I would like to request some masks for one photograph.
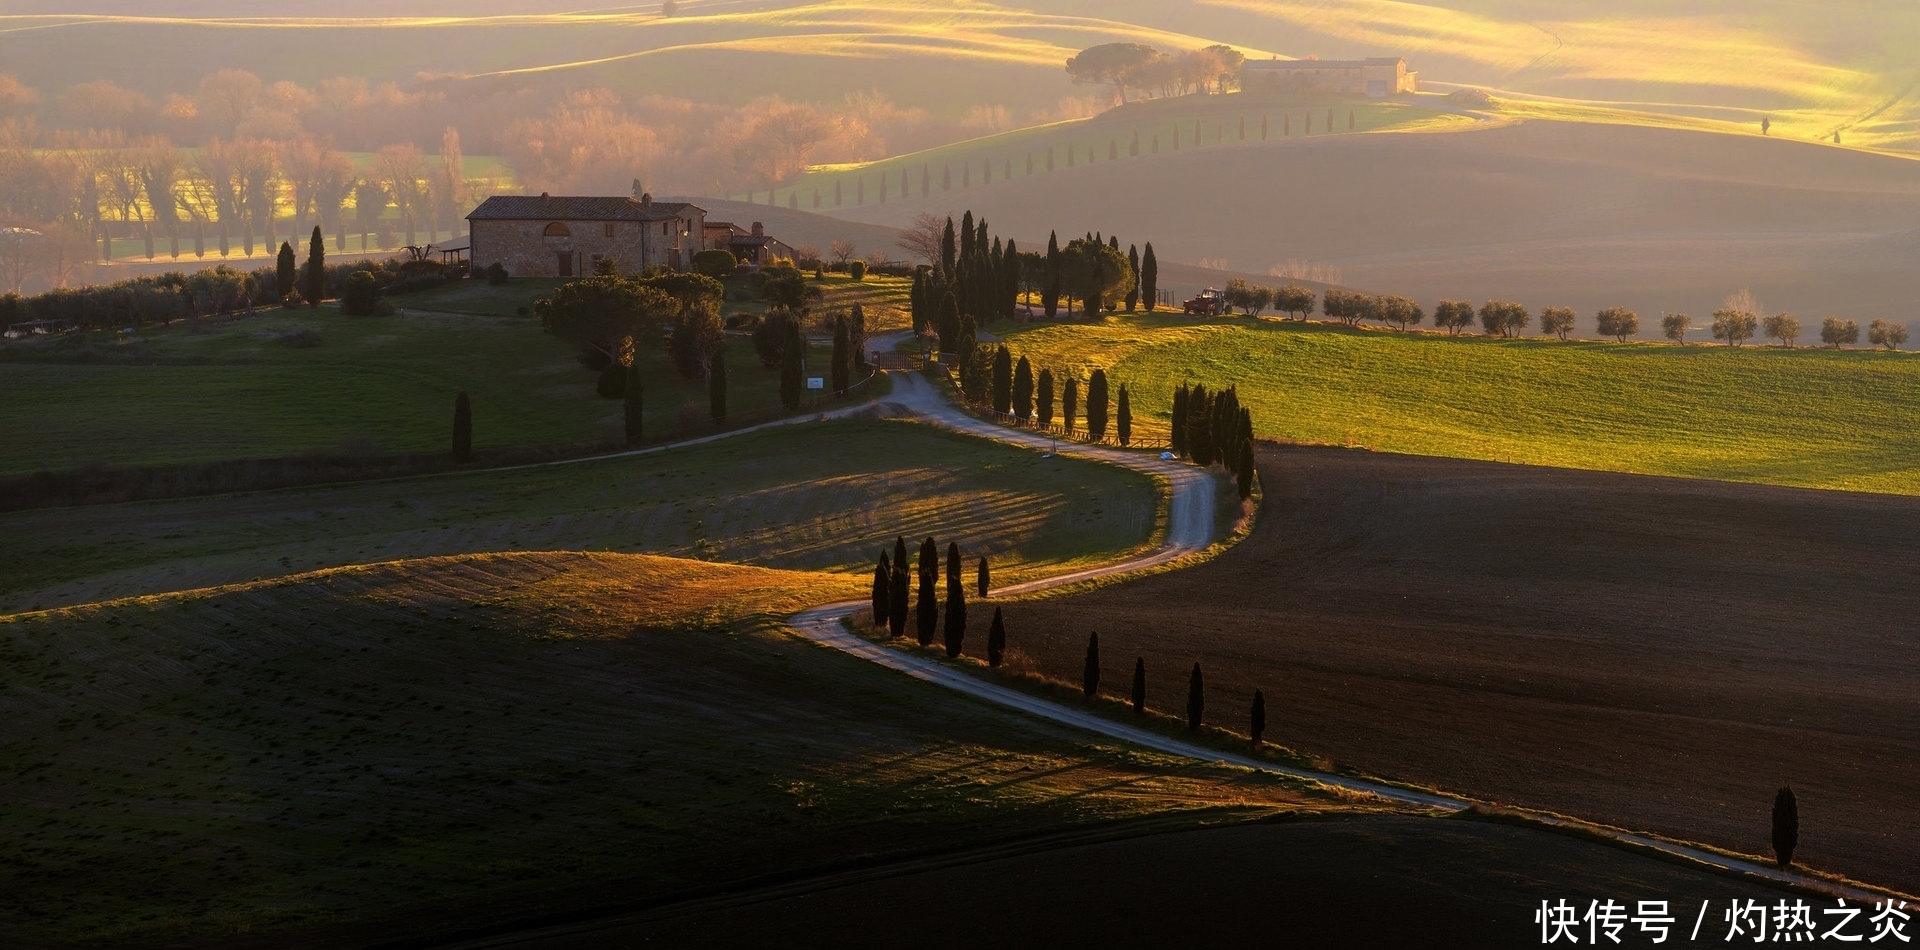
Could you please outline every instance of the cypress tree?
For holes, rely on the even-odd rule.
[[[864,376],[868,366],[867,327],[863,306],[856,301],[852,306],[847,319],[849,346],[851,357],[851,367]]]
[[[1146,698],[1146,674],[1144,664],[1144,658],[1137,658],[1133,676],[1131,691],[1131,700],[1133,711],[1137,714],[1144,714],[1144,709]]]
[[[977,578],[977,595],[984,600],[988,595],[990,580],[990,570],[987,556],[981,556],[978,561],[976,574]]]
[[[832,387],[835,395],[844,396],[850,382],[850,365],[851,361],[849,332],[846,320],[844,315],[836,314],[835,318],[830,370]]]
[[[1003,343],[995,351],[992,367],[991,396],[994,411],[1003,414],[1010,413],[1012,409],[1012,401],[1013,373],[1010,352]]]
[[[1100,670],[1097,632],[1092,632],[1089,639],[1083,673],[1083,692],[1085,698],[1091,700],[1097,695],[1100,675]]]
[[[452,445],[454,460],[460,464],[469,461],[471,453],[472,427],[471,405],[468,393],[460,392],[456,398],[454,417]]]
[[[946,559],[946,576],[949,587],[959,586],[962,580],[962,564],[957,543],[950,541]]]
[[[724,424],[727,413],[727,387],[728,379],[724,356],[724,352],[716,352],[710,360],[708,372],[708,391],[711,417],[716,425]],[[630,388],[637,385],[637,376],[629,381]]]
[[[916,619],[918,644],[924,647],[931,643],[937,624],[937,607],[933,586],[933,576],[922,571],[919,584]]]
[[[1138,284],[1148,312],[1153,312],[1157,303],[1157,263],[1151,242],[1146,242],[1140,264]]]
[[[958,260],[963,262],[972,257],[976,247],[975,239],[976,235],[973,216],[970,210],[966,210],[963,215],[959,230]]]
[[[318,308],[325,292],[325,262],[324,239],[321,229],[317,224],[313,230],[310,242],[307,264],[305,295],[311,308]]]
[[[988,641],[988,662],[990,667],[999,667],[1003,662],[1006,638],[1001,609],[996,606],[991,622]]]
[[[883,550],[876,565],[871,592],[871,608],[872,626],[879,626],[887,624],[891,616],[890,599],[892,580],[892,572],[887,554]]]
[[[1049,240],[1045,257],[1046,265],[1046,280],[1042,293],[1042,306],[1047,319],[1052,320],[1056,318],[1061,291],[1060,252],[1055,231],[1050,233]]]
[[[276,298],[283,301],[293,292],[297,284],[297,270],[295,254],[289,243],[282,241],[276,260],[275,281]]]
[[[961,318],[954,294],[947,292],[942,295],[936,313],[935,331],[938,336],[940,348],[944,352],[961,352],[957,349],[961,344]]]
[[[1040,427],[1045,428],[1052,424],[1054,412],[1054,378],[1050,369],[1044,368],[1039,373],[1037,385],[1036,404],[1037,422]]]
[[[903,538],[896,539],[892,563],[892,581],[890,590],[888,622],[891,636],[896,638],[904,636],[909,603],[909,584],[907,562],[907,550]]]
[[[786,330],[786,340],[781,359],[780,382],[780,395],[782,404],[789,412],[799,408],[804,390],[803,364],[804,340],[800,333],[798,320],[788,322]]]
[[[1102,440],[1106,434],[1110,401],[1107,378],[1103,369],[1095,369],[1091,375],[1087,390],[1086,409],[1087,431],[1094,441]]]
[[[1174,391],[1171,415],[1171,451],[1177,456],[1187,456],[1186,421],[1188,394],[1188,386],[1183,381]]]
[[[1076,379],[1069,377],[1064,384],[1062,403],[1063,426],[1070,435],[1075,429],[1078,394]]]
[[[636,365],[630,365],[626,370],[626,378],[623,396],[623,412],[624,434],[627,446],[638,446],[643,438],[643,388],[636,360]]]
[[[1015,416],[1024,424],[1030,420],[1033,414],[1034,381],[1029,358],[1023,355],[1015,366],[1012,385],[1012,409]]]
[[[950,215],[946,220],[941,245],[941,272],[943,279],[950,280],[955,272],[957,264],[957,252],[955,226]]]
[[[1264,696],[1262,690],[1256,689],[1253,696],[1250,717],[1250,734],[1251,745],[1255,750],[1259,747],[1262,741],[1266,720]]]
[[[1250,441],[1243,440],[1237,455],[1237,463],[1235,471],[1238,494],[1242,500],[1250,497],[1254,482],[1255,468],[1253,460],[1253,448]]]
[[[945,614],[944,645],[949,658],[957,657],[961,654],[966,624],[966,614],[964,585],[954,582],[949,584]]]
[[[1210,414],[1209,395],[1204,385],[1196,383],[1190,390],[1187,401],[1187,422],[1185,435],[1190,461],[1203,466],[1210,465],[1214,458],[1211,435],[1208,425]]]
[[[1129,269],[1134,279],[1133,284],[1125,299],[1125,307],[1128,312],[1134,312],[1140,299],[1140,285],[1139,281],[1140,269],[1140,256],[1136,246],[1130,245],[1128,255]]]
[[[1195,662],[1190,677],[1187,711],[1188,729],[1197,731],[1202,723],[1204,707],[1204,686],[1200,664]]]
[[[1772,811],[1772,842],[1779,866],[1783,868],[1791,866],[1793,853],[1797,847],[1798,829],[1797,800],[1789,787],[1783,787],[1778,790]]]
[[[1131,414],[1129,393],[1126,385],[1122,384],[1119,389],[1116,414],[1116,433],[1118,441],[1123,446],[1130,445],[1131,425]]]

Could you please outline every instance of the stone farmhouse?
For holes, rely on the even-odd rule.
[[[1241,85],[1242,91],[1271,93],[1306,91],[1378,98],[1417,91],[1417,73],[1408,71],[1404,58],[1377,57],[1360,60],[1249,60],[1242,63]]]
[[[770,265],[777,256],[796,260],[795,250],[784,242],[766,234],[761,222],[753,222],[750,231],[730,222],[707,221],[703,231],[703,244],[706,249],[722,249],[730,251],[742,263],[757,266]]]
[[[654,202],[649,193],[638,198],[614,197],[553,196],[544,193],[538,196],[492,195],[467,216],[470,232],[469,260],[476,269],[499,263],[514,277],[571,277],[591,274],[597,262],[610,258],[621,273],[634,274],[656,264],[683,271],[704,242],[706,210],[685,202]]]

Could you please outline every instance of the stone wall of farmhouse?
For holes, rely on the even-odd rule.
[[[621,273],[637,273],[645,267],[641,229],[650,225],[646,222],[614,221],[477,220],[472,222],[470,259],[478,269],[497,262],[503,265],[512,277],[551,277],[561,275],[560,254],[569,255],[572,276],[592,275],[596,256],[611,257]],[[566,236],[547,235],[550,224],[565,224]]]

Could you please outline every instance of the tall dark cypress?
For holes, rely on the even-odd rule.
[[[912,330],[916,336],[923,331],[930,319],[929,308],[925,302],[928,268],[923,265],[915,268],[910,289],[909,305]]]
[[[786,338],[781,360],[780,381],[780,396],[783,406],[790,411],[798,409],[804,392],[803,362],[804,354],[804,339],[800,333],[798,320],[787,323]]]
[[[1012,362],[1009,349],[1002,343],[995,350],[992,366],[991,398],[994,411],[1002,414],[1011,413],[1013,395]]]
[[[881,626],[887,624],[891,616],[890,599],[892,580],[892,569],[887,555],[883,549],[876,565],[871,592],[871,610],[872,626]]]
[[[962,578],[962,563],[957,542],[950,541],[946,555],[946,578],[949,586],[960,585]]]
[[[1001,608],[996,606],[991,622],[988,640],[988,662],[990,667],[997,667],[1001,665],[1004,655],[1006,637]]]
[[[1204,707],[1204,685],[1200,664],[1196,661],[1190,674],[1189,695],[1187,705],[1187,721],[1189,730],[1197,730],[1202,726]]]
[[[638,446],[643,438],[643,387],[637,362],[627,368],[623,397],[623,424],[625,440],[628,446]]]
[[[1076,379],[1069,377],[1064,384],[1062,398],[1062,423],[1066,431],[1070,434],[1075,430],[1078,405],[1078,391]]]
[[[864,377],[867,373],[868,340],[866,319],[863,307],[859,302],[854,302],[847,317],[849,348],[851,352],[851,366],[854,371]]]
[[[1000,267],[1001,290],[999,304],[999,316],[1003,318],[1011,318],[1019,295],[1020,279],[1020,263],[1015,241],[1009,237],[1006,244]]]
[[[326,281],[324,239],[320,226],[316,225],[313,230],[309,246],[304,293],[311,308],[318,308],[325,292]]]
[[[958,261],[964,262],[972,256],[975,249],[975,241],[974,220],[971,210],[964,211],[959,231]]]
[[[1146,700],[1146,675],[1143,657],[1137,657],[1133,677],[1130,697],[1133,710],[1136,714],[1143,714]]]
[[[1130,245],[1128,251],[1129,270],[1133,278],[1132,286],[1125,298],[1125,307],[1128,312],[1135,311],[1140,298],[1140,256],[1136,246]]]
[[[1146,242],[1140,264],[1139,280],[1140,292],[1149,313],[1155,309],[1157,302],[1157,262],[1151,242]]]
[[[1174,391],[1170,422],[1171,432],[1170,439],[1172,452],[1177,456],[1186,457],[1187,453],[1186,423],[1188,387],[1183,381]]]
[[[1118,393],[1116,415],[1116,435],[1119,442],[1122,446],[1130,445],[1131,429],[1131,413],[1129,392],[1125,384],[1121,384]]]
[[[710,416],[716,425],[724,424],[727,412],[727,389],[728,379],[724,356],[724,352],[716,352],[711,359],[708,371],[708,391],[710,406]],[[630,378],[629,385],[630,389],[638,385],[637,378]]]
[[[1014,370],[1012,386],[1012,412],[1023,424],[1029,421],[1033,415],[1034,401],[1034,380],[1030,360],[1024,355],[1019,358]]]
[[[1091,375],[1087,389],[1086,408],[1087,432],[1096,441],[1103,439],[1106,435],[1110,402],[1107,377],[1103,369],[1096,368]]]
[[[920,576],[916,608],[917,638],[919,645],[926,646],[931,643],[937,626],[937,608],[933,576],[923,571]]]
[[[988,558],[983,555],[978,559],[976,575],[977,583],[977,595],[984,600],[988,595],[990,580],[990,570]]]
[[[935,330],[938,335],[940,349],[944,352],[958,353],[961,342],[961,318],[954,294],[947,292],[941,296],[936,312]]]
[[[467,393],[461,392],[457,395],[454,415],[453,452],[455,461],[461,463],[467,462],[471,458],[472,424],[471,403]]]
[[[1254,435],[1251,422],[1250,409],[1242,407],[1239,412],[1239,419],[1236,429],[1237,441],[1251,445],[1254,440]]]
[[[1083,691],[1085,699],[1093,699],[1098,693],[1100,674],[1100,667],[1097,632],[1092,632],[1089,639],[1083,672]]]
[[[1250,717],[1250,734],[1251,746],[1256,749],[1261,745],[1266,721],[1264,696],[1262,690],[1256,689],[1253,696]]]
[[[1054,413],[1054,397],[1055,393],[1054,378],[1051,369],[1043,368],[1039,373],[1036,396],[1036,418],[1038,426],[1045,428],[1052,424]]]
[[[275,279],[276,300],[283,301],[297,288],[297,269],[295,253],[288,242],[282,241],[276,258]]]
[[[1797,847],[1798,825],[1797,800],[1789,787],[1783,787],[1778,790],[1772,811],[1772,842],[1779,866],[1783,868],[1791,866],[1793,853]]]
[[[1047,319],[1052,320],[1056,318],[1061,291],[1060,254],[1056,232],[1051,232],[1046,252],[1046,279],[1042,294],[1042,306]]]
[[[1236,485],[1239,497],[1244,500],[1250,497],[1254,483],[1255,468],[1253,458],[1253,447],[1250,441],[1242,440],[1237,456],[1237,462],[1235,467]]]
[[[956,269],[958,249],[956,243],[955,225],[952,219],[947,217],[941,245],[941,273],[944,280],[951,280]]]
[[[1210,415],[1209,394],[1204,384],[1194,384],[1189,393],[1187,401],[1187,424],[1185,434],[1189,459],[1195,463],[1203,466],[1211,464],[1214,458],[1211,435],[1208,425]]]
[[[962,652],[966,623],[966,613],[964,585],[957,582],[949,582],[945,608],[944,645],[948,658],[958,657]]]
[[[904,636],[910,599],[910,592],[907,562],[908,556],[904,538],[897,538],[892,560],[892,582],[890,592],[888,622],[891,636],[896,638]]]

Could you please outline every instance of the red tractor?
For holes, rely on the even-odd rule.
[[[1184,312],[1189,315],[1217,316],[1228,311],[1228,306],[1223,292],[1215,288],[1207,287],[1196,296],[1185,301],[1183,305]]]

